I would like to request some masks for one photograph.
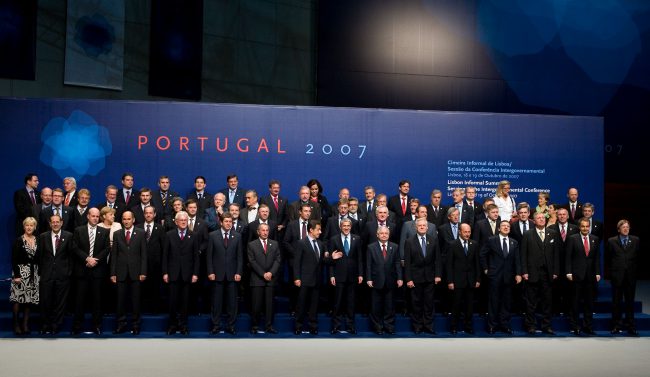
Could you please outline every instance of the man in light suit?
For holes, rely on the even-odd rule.
[[[299,288],[294,331],[295,335],[300,335],[302,331],[304,318],[308,316],[309,333],[313,335],[318,335],[318,322],[317,313],[319,298],[319,294],[321,283],[321,273],[325,260],[329,258],[329,252],[326,251],[325,245],[318,240],[321,233],[321,223],[315,220],[310,220],[308,224],[308,233],[307,237],[297,242],[294,249],[295,253],[293,261],[294,265],[294,285]]]
[[[235,174],[229,174],[227,177],[227,187],[219,191],[224,194],[226,198],[226,205],[234,203],[238,204],[242,209],[245,204],[245,191],[238,186],[238,176]]]
[[[25,176],[24,182],[25,186],[14,193],[13,202],[16,215],[16,235],[23,235],[23,220],[28,217],[34,216],[34,208],[37,208],[41,201],[39,194],[37,190],[39,182],[38,176],[34,173],[30,173]]]
[[[589,234],[590,228],[590,224],[589,219],[583,218],[578,221],[579,233],[569,237],[566,250],[566,275],[568,280],[573,283],[573,309],[570,319],[570,332],[575,335],[580,335],[581,332],[587,335],[595,335],[592,325],[593,319],[593,306],[595,298],[596,289],[596,285],[600,280],[601,276],[600,271],[600,262],[599,251],[600,241],[596,236]],[[583,303],[583,326],[581,330],[578,324],[578,319],[580,311],[580,306],[581,300]]]
[[[480,264],[489,281],[488,323],[487,332],[492,335],[498,329],[511,336],[514,332],[510,326],[513,282],[518,284],[522,282],[519,249],[519,245],[515,240],[508,236],[510,232],[510,222],[503,219],[499,225],[499,234],[489,239],[487,243],[482,247],[480,254]]]
[[[470,239],[471,232],[471,227],[467,224],[461,224],[459,238],[455,240],[449,245],[446,262],[448,288],[452,293],[452,313],[450,323],[450,331],[453,336],[457,333],[457,325],[460,319],[460,314],[461,302],[464,302],[465,307],[464,314],[464,329],[467,334],[474,334],[473,323],[473,299],[475,290],[481,287],[481,275],[479,257],[480,249],[478,243]]]
[[[167,335],[174,335],[178,329],[182,335],[189,335],[187,322],[189,302],[190,286],[198,281],[199,267],[199,248],[198,239],[188,227],[188,215],[184,210],[175,214],[176,229],[171,230],[166,233],[162,259],[162,280],[169,285],[169,322]]]
[[[224,303],[228,317],[226,323],[226,332],[233,335],[237,332],[235,328],[237,313],[237,284],[241,279],[243,266],[242,235],[232,229],[233,217],[230,213],[223,213],[221,223],[221,229],[210,233],[206,257],[208,280],[213,282],[212,305],[212,329],[210,333],[214,335],[220,332],[221,326],[221,319]]]
[[[93,331],[97,336],[102,334],[102,294],[103,284],[108,276],[108,269],[107,260],[110,250],[109,230],[98,226],[100,211],[96,208],[89,208],[87,212],[88,224],[76,227],[73,238],[73,248],[75,260],[74,273],[76,280],[76,289],[75,312],[72,330],[72,335],[81,334],[84,314],[84,307],[89,291],[92,304]],[[81,199],[83,195],[80,191],[79,198]]]
[[[623,327],[623,323],[621,315],[621,300],[625,297],[625,326],[629,335],[638,336],[635,324],[634,315],[634,306],[637,275],[637,266],[638,256],[640,252],[640,239],[636,236],[630,235],[630,225],[628,220],[622,219],[617,224],[618,235],[608,239],[605,261],[609,267],[611,276],[611,282],[613,290],[612,313],[612,334],[617,334],[621,332]]]
[[[269,238],[269,233],[272,227],[267,223],[261,223],[256,228],[257,238],[249,242],[247,246],[247,255],[251,268],[251,274],[250,278],[252,310],[251,315],[251,334],[257,334],[262,312],[264,313],[265,321],[265,333],[277,334],[277,330],[273,326],[274,319],[273,302],[274,289],[277,283],[278,273],[281,262],[281,256],[278,242]]]
[[[367,285],[371,288],[372,302],[372,309],[370,317],[373,328],[377,335],[383,335],[385,330],[390,335],[395,335],[395,322],[394,289],[402,287],[403,283],[402,276],[402,269],[399,256],[398,245],[389,241],[390,231],[388,227],[384,226],[380,226],[377,230],[376,237],[377,241],[370,244],[367,249],[366,266],[366,279]]]
[[[69,290],[71,274],[74,262],[73,251],[73,234],[62,229],[63,221],[59,215],[51,215],[49,221],[50,230],[39,234],[39,247],[37,251],[37,260],[39,261],[40,283],[39,289],[40,293],[40,304],[42,312],[42,326],[41,335],[50,334],[57,335],[63,320],[63,316]]]
[[[141,316],[141,283],[145,281],[147,274],[147,248],[145,232],[141,229],[133,227],[134,217],[132,212],[127,211],[122,214],[122,228],[113,234],[113,242],[110,261],[110,279],[113,284],[117,284],[117,324],[114,334],[121,334],[126,332],[126,306],[127,292],[130,291],[133,311],[132,315],[133,321],[132,334],[136,335],[140,334]]]
[[[546,218],[544,213],[537,212],[534,216],[534,228],[524,233],[520,249],[521,257],[522,276],[524,281],[526,309],[525,326],[529,335],[534,335],[536,330],[535,310],[539,307],[542,314],[541,328],[543,333],[553,335],[555,331],[551,328],[552,314],[552,283],[559,276],[559,244],[558,235],[553,230],[545,228]]]

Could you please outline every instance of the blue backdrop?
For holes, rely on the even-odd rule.
[[[0,208],[0,276],[10,276],[10,245],[14,235],[14,211],[11,200],[14,191],[22,187],[24,175],[31,170],[39,175],[41,186],[61,187],[63,176],[77,177],[78,188],[85,187],[92,191],[91,205],[103,201],[106,184],[119,185],[122,172],[129,171],[135,174],[135,187],[156,187],[158,175],[170,175],[173,189],[184,195],[191,191],[195,175],[206,176],[208,192],[213,193],[225,186],[226,174],[238,173],[241,186],[266,194],[269,179],[280,179],[283,193],[291,201],[296,199],[298,188],[313,177],[320,180],[329,199],[335,201],[340,187],[347,187],[363,201],[363,186],[372,185],[380,192],[395,195],[400,179],[410,179],[413,194],[428,204],[431,190],[438,187],[449,196],[452,187],[478,186],[479,196],[491,196],[498,180],[510,179],[516,200],[536,203],[537,191],[550,190],[552,202],[564,203],[568,186],[580,187],[580,200],[593,202],[601,218],[603,199],[603,118],[589,117],[312,107],[297,107],[187,103],[85,100],[50,100],[0,99],[0,129],[4,130],[1,153],[6,179],[0,190],[5,200]]]

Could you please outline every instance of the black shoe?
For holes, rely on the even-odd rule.
[[[236,331],[234,327],[229,327],[224,331],[229,334],[234,335],[236,334]]]
[[[118,325],[118,326],[114,331],[113,333],[116,334],[122,334],[126,332],[126,326],[124,325]]]
[[[488,334],[493,335],[495,334],[495,329],[493,328],[488,328],[487,331]]]
[[[425,327],[424,332],[429,334],[432,335],[436,335],[435,329],[434,331],[432,328],[426,328]]]
[[[169,335],[173,335],[177,332],[177,328],[174,326],[170,326],[167,330],[166,334]]]
[[[549,328],[546,328],[542,330],[542,333],[549,335],[555,335],[555,333],[553,329]]]
[[[139,335],[140,333],[140,328],[138,327],[133,327],[132,331],[130,332],[134,335]]]
[[[271,334],[278,334],[278,332],[275,328],[271,327],[265,330],[266,333]]]
[[[507,327],[503,328],[502,327],[502,332],[507,334],[512,335],[514,334],[514,332],[511,328]]]
[[[592,336],[596,335],[596,334],[591,328],[587,328],[582,331],[584,334]]]
[[[221,330],[220,327],[216,326],[215,326],[210,330],[210,334],[213,335],[219,334]]]
[[[299,329],[295,329],[294,332],[295,335],[301,335],[302,333],[303,332]]]
[[[614,334],[618,334],[622,333],[622,331],[619,327],[614,327],[610,332],[610,333],[616,335]]]
[[[308,332],[312,335],[318,335],[318,330],[316,329],[312,329]]]
[[[258,334],[259,332],[258,328],[256,327],[252,327],[250,330],[250,334],[253,335]]]
[[[395,330],[391,330],[393,329],[389,330],[386,330],[386,333],[390,335],[394,335],[396,334]]]
[[[356,335],[357,334],[357,330],[355,328],[351,328],[347,330],[348,334]]]
[[[337,328],[335,328],[330,331],[330,332],[332,335],[339,334],[341,331]]]
[[[574,329],[571,329],[569,332],[574,335],[577,336],[581,335],[580,334],[580,329],[576,329],[578,328]]]
[[[637,330],[633,328],[629,329],[628,329],[627,333],[629,334],[627,335],[634,336],[639,336],[639,334]]]
[[[94,327],[93,333],[98,336],[102,335],[102,331],[100,327],[96,327],[95,329]]]
[[[184,326],[180,331],[180,334],[185,336],[188,335],[189,335],[189,331],[187,327]]]
[[[465,329],[465,333],[470,335],[474,335],[475,333],[475,331],[471,328],[467,328],[469,329]]]

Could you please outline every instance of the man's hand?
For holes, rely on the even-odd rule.
[[[217,280],[216,279],[216,275],[214,274],[209,274],[208,276],[208,280],[213,281]]]
[[[234,280],[237,282],[241,281],[241,275],[237,274],[234,275]]]
[[[271,281],[273,277],[271,272],[265,272],[263,276],[263,278],[267,281]]]
[[[332,286],[336,286],[336,281],[335,277],[331,277],[330,279],[330,283]]]
[[[169,276],[168,274],[164,274],[163,276],[163,280],[165,283],[169,283]]]
[[[448,283],[448,289],[450,290],[454,290],[454,283]]]

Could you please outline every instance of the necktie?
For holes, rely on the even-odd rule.
[[[224,235],[224,245],[227,249],[229,241],[229,235],[227,230]]]
[[[265,255],[267,252],[267,245],[266,240],[262,240],[263,247],[264,253]]]
[[[164,208],[166,205],[167,196],[167,192],[161,192],[162,204]]]
[[[370,202],[368,202],[367,211],[369,213],[373,212],[372,211],[372,203]]]
[[[490,224],[493,236],[495,234],[496,222],[492,220],[490,220]]]
[[[566,236],[565,225],[562,225],[561,228],[561,236],[563,240],[564,242],[566,238]]]
[[[539,236],[542,241],[543,243],[545,239],[545,235],[543,230],[540,230],[539,232]]]
[[[589,251],[590,253],[588,238],[587,236],[583,236],[583,244],[585,251],[586,256],[589,256]]]
[[[151,226],[152,225],[148,224],[147,223],[146,236],[147,241],[149,241],[151,234]]]
[[[572,203],[571,206],[571,218],[574,219],[575,219],[575,203]]]
[[[229,193],[229,203],[233,203],[234,202],[235,192],[234,190],[230,190]]]
[[[385,222],[383,221],[381,221],[380,224],[380,226],[385,226]]]
[[[382,255],[385,261],[387,259],[387,255],[386,246],[383,242],[382,245]]]
[[[457,224],[453,224],[452,227],[452,228],[454,239],[457,239],[458,237],[458,235]]]
[[[508,252],[507,238],[504,237],[503,240],[502,245],[502,249],[504,256],[506,256],[507,258]]]
[[[523,229],[522,234],[526,232],[527,230],[527,222],[523,222]]]
[[[109,208],[113,209],[114,205],[113,203],[108,203]]]
[[[624,247],[626,247],[628,243],[628,238],[624,238],[622,241],[623,248]]]
[[[301,235],[301,239],[304,239],[307,235],[307,228],[306,221],[302,221]]]
[[[402,197],[402,212],[404,216],[406,213],[406,198],[404,197]]]
[[[54,214],[58,216],[60,216],[60,211],[59,207],[57,207],[55,208],[55,212]]]
[[[95,233],[95,227],[91,227],[89,231],[89,246],[90,244],[89,252],[89,256],[92,257],[93,257],[94,253]]]
[[[65,206],[69,206],[70,200],[70,195],[71,197],[70,193],[67,193],[65,199],[65,203],[64,201]]]
[[[276,211],[278,211],[279,210],[278,199],[276,195],[274,198],[273,196],[273,200]]]
[[[425,237],[422,236],[421,239],[421,245],[422,253],[423,257],[426,257],[426,244]]]
[[[344,240],[344,245],[343,243],[344,249],[346,256],[349,255],[350,245],[349,247],[348,237],[346,236]]]
[[[435,216],[437,219],[438,215],[438,207],[433,207],[434,218]]]
[[[190,222],[189,227],[190,231],[193,231],[194,225],[194,218],[190,218]]]
[[[61,240],[59,234],[55,235],[55,248],[54,253],[56,256],[56,253],[58,250],[61,244]]]
[[[127,245],[130,243],[131,233],[128,229],[125,234],[125,238]]]
[[[126,197],[125,201],[128,206],[128,204],[129,203],[131,196],[131,192],[129,189],[126,193]]]
[[[313,247],[315,254],[316,258],[319,259],[319,251],[318,247],[317,242],[316,240],[312,240],[313,246]]]
[[[30,196],[32,204],[33,205],[37,204],[36,203],[35,197],[34,195],[34,191],[30,191],[29,194],[30,192]]]
[[[186,231],[182,230],[180,232],[180,240],[183,241],[185,236],[185,232]]]
[[[465,240],[464,239],[463,244],[464,252],[467,257],[468,251],[467,241]]]

